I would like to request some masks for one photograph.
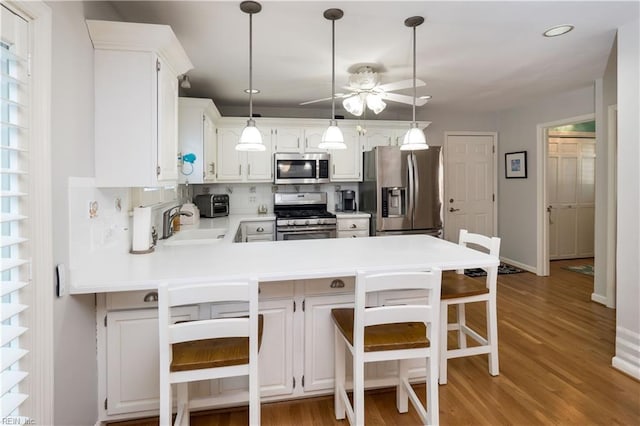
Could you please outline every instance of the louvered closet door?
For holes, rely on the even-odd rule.
[[[23,296],[28,289],[30,265],[29,228],[26,213],[28,206],[29,123],[28,23],[2,5],[0,9],[0,66],[1,180],[0,196],[1,202],[0,218],[1,234],[0,241],[1,259],[1,291],[2,303],[0,307],[1,333],[0,362],[1,366],[0,381],[2,392],[0,399],[0,419],[20,415],[20,406],[28,396],[22,384],[28,373],[23,362],[28,351],[24,348],[28,330],[25,317],[28,312]]]

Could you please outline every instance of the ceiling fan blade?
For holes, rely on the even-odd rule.
[[[395,102],[403,103],[413,105],[413,96],[402,95],[393,93],[380,93],[380,95],[383,99]],[[416,106],[422,106],[426,104],[428,100],[424,99],[417,98],[415,102]]]
[[[331,96],[330,97],[324,98],[303,102],[298,104],[301,106],[310,104],[320,102],[332,100]],[[345,93],[347,94],[340,93],[336,93],[335,96],[336,99],[341,99],[352,95],[352,93]]]
[[[384,91],[391,91],[409,88],[413,87],[413,79],[406,79],[408,80],[403,80],[385,84],[380,85],[375,88]],[[421,87],[427,84],[423,81],[416,78],[416,87]]]
[[[306,105],[319,102],[331,100],[332,99],[331,97],[327,97],[327,98],[318,99],[304,102],[298,104],[301,105],[299,106]]]

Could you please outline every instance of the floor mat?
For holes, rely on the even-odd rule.
[[[502,263],[498,268],[498,274],[509,274],[520,273],[524,271],[513,266]],[[486,272],[480,268],[476,268],[472,269],[465,269],[464,273],[468,276],[473,277],[486,276]]]
[[[579,266],[572,266],[560,267],[563,269],[588,275],[593,276],[594,276],[594,269],[593,265],[581,265]]]

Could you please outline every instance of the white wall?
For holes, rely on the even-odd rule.
[[[89,10],[97,18],[109,19],[116,16],[108,5],[77,2],[64,2],[50,1],[53,22],[52,39],[53,57],[52,70],[52,165],[54,262],[69,265],[68,216],[67,181],[69,176],[94,176],[93,128],[93,48],[86,29],[85,17]],[[65,296],[54,301],[54,416],[56,425],[94,425],[97,417],[96,330],[94,295],[86,296]]]
[[[537,234],[543,231],[537,228],[537,182],[538,178],[536,170],[537,142],[537,125],[592,113],[594,112],[594,86],[588,86],[581,89],[561,93],[532,101],[524,106],[498,112],[497,117],[497,125],[499,134],[498,167],[498,234],[501,238],[501,257],[513,260],[534,270],[537,264]],[[505,179],[504,156],[506,152],[527,151],[527,179]]]
[[[640,20],[636,20],[619,28],[618,37],[618,88],[617,92],[618,114],[617,198],[618,202],[617,215],[617,271],[616,354],[613,360],[613,366],[622,370],[640,380],[640,283],[639,279],[640,273],[640,175],[638,166],[640,159],[640,87],[638,75],[640,75]]]
[[[596,200],[595,221],[595,231],[594,290],[591,299],[614,308],[615,304],[607,304],[610,300],[607,291],[608,286],[607,279],[608,274],[607,261],[608,254],[607,243],[608,230],[607,225],[610,215],[615,215],[615,211],[609,211],[607,204],[609,181],[609,145],[612,141],[608,141],[608,107],[617,103],[617,41],[614,41],[603,77],[596,82],[596,102],[595,106],[596,116],[596,170],[595,193]]]

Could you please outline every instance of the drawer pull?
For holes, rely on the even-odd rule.
[[[354,222],[350,227],[353,229],[357,228],[357,226]]]
[[[352,238],[357,238],[357,235],[352,235]]]
[[[345,286],[345,282],[339,279],[335,279],[337,280],[333,280],[330,285],[331,288],[344,288]]]
[[[158,293],[156,292],[148,292],[144,297],[144,302],[157,302],[158,300]]]
[[[258,232],[264,232],[264,228],[263,227],[259,227],[255,230]]]

